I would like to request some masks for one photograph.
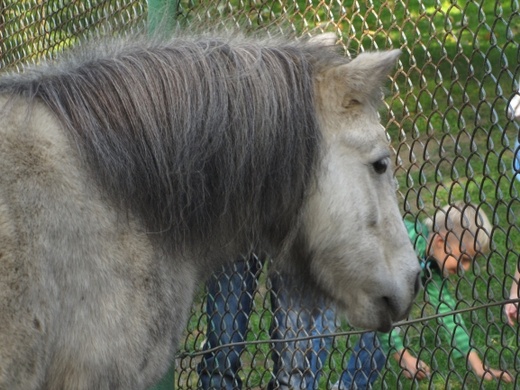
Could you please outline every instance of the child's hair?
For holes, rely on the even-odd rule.
[[[462,242],[467,246],[472,245],[477,252],[486,253],[490,250],[490,238],[492,226],[486,214],[474,204],[460,201],[454,204],[445,206],[436,210],[433,219],[428,219],[424,222],[431,232],[444,235],[448,232],[453,234]]]

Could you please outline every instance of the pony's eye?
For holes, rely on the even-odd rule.
[[[388,157],[386,157],[381,159],[376,161],[377,162],[372,163],[374,170],[377,174],[381,174],[385,173],[388,167],[389,161]]]

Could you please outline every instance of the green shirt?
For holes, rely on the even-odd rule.
[[[445,285],[446,281],[443,277],[435,259],[426,257],[427,239],[429,233],[427,228],[422,224],[405,220],[405,224],[410,238],[413,244],[422,267],[422,278],[425,292],[424,297],[427,306],[432,306],[437,314],[446,314],[456,309],[456,301],[448,291]],[[453,350],[453,357],[459,358],[467,356],[471,349],[469,337],[465,328],[465,324],[460,314],[442,316],[437,321],[441,330],[441,334],[445,341],[449,343]],[[378,333],[382,348],[387,355],[391,348],[400,351],[404,348],[402,339],[396,330],[393,330],[389,333]]]

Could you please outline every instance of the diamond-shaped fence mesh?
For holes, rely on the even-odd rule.
[[[347,55],[374,49],[399,48],[403,51],[389,85],[381,117],[395,153],[399,200],[405,219],[422,221],[444,205],[461,200],[474,203],[489,217],[493,227],[490,253],[477,259],[469,270],[438,280],[436,298],[422,291],[409,318],[396,328],[405,349],[431,369],[425,379],[408,378],[399,344],[387,349],[387,359],[376,354],[373,337],[349,326],[333,307],[305,296],[305,291],[293,291],[286,276],[268,275],[269,259],[254,256],[241,260],[223,273],[217,273],[198,294],[175,365],[175,388],[199,389],[212,372],[221,376],[212,388],[225,388],[224,381],[230,381],[230,388],[329,388],[353,374],[352,382],[361,387],[363,373],[372,376],[374,388],[469,388],[519,388],[519,325],[509,325],[503,309],[511,289],[520,254],[520,174],[512,171],[520,123],[506,116],[507,107],[518,88],[520,72],[520,7],[518,1],[408,1],[402,0],[368,1],[274,1],[256,0],[200,1],[170,0],[169,9],[177,24],[237,26],[247,32],[268,29],[271,34],[313,35],[323,31],[335,32]],[[149,7],[145,1],[119,0],[3,0],[0,4],[0,70],[23,70],[23,65],[54,56],[96,30],[120,34],[145,28]],[[508,371],[513,382],[508,382],[490,369]],[[466,335],[469,352],[456,336]],[[483,366],[475,367],[473,355],[480,357]],[[441,299],[446,295],[453,297],[452,305]],[[363,360],[368,368],[358,368]]]

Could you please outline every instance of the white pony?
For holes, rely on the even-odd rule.
[[[0,389],[145,389],[160,379],[172,361],[186,322],[196,286],[219,265],[257,248],[269,253],[311,292],[334,300],[354,326],[388,331],[395,321],[405,318],[419,287],[419,266],[399,213],[388,143],[376,111],[381,99],[381,86],[400,52],[363,53],[351,61],[336,53],[331,36],[305,42],[197,37],[179,37],[167,42],[140,40],[117,42],[75,52],[59,61],[0,78]]]

